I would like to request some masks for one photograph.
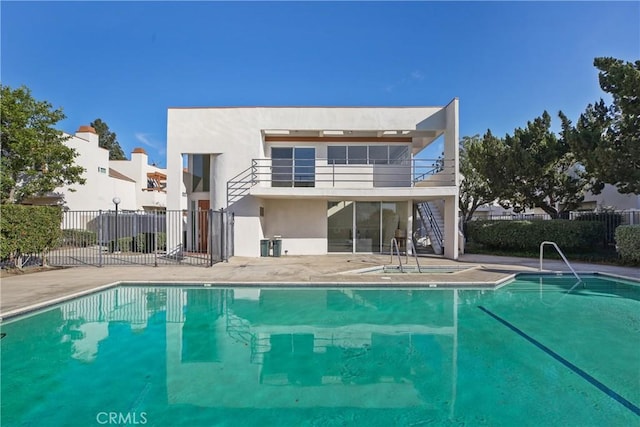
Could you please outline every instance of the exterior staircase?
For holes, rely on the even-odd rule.
[[[436,204],[432,202],[423,202],[418,204],[418,214],[423,227],[427,232],[431,245],[435,254],[442,255],[444,251],[444,237],[443,239],[444,221],[442,215]]]

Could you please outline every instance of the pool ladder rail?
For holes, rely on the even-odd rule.
[[[540,244],[539,255],[539,271],[543,272],[543,260],[544,246],[549,245],[553,246],[561,257],[564,262],[576,278],[579,281],[575,284],[581,283],[585,286],[583,281],[571,265],[564,254],[555,242],[549,241],[544,241]]]
[[[391,262],[393,262],[394,248],[397,255],[399,264],[399,268],[402,273],[404,273],[404,269],[402,264],[401,255],[398,242],[395,237],[391,239]],[[415,259],[419,274],[422,273],[420,265],[418,260],[417,253],[416,249],[413,243],[412,239],[406,239],[406,251],[405,253],[407,258],[405,262],[408,262],[408,254],[410,249]]]

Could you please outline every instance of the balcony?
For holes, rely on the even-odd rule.
[[[150,209],[162,209],[166,208],[167,195],[165,189],[153,188],[147,188],[142,190],[141,194],[139,196],[139,200],[138,205],[143,208]]]
[[[350,164],[339,164],[322,158],[297,160],[264,158],[252,160],[252,166],[227,182],[227,196],[228,204],[232,204],[248,194],[259,197],[296,197],[319,198],[344,197],[363,198],[367,197],[396,199],[451,195],[455,194],[456,182],[454,160],[434,159],[415,159],[399,160],[389,163],[369,163],[350,160]]]

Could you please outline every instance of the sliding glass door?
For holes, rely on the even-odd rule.
[[[390,252],[390,243],[393,238],[397,238],[399,245],[404,246],[407,237],[406,233],[408,217],[408,206],[406,202],[364,202],[341,201],[337,202],[328,202],[327,222],[328,226],[327,234],[328,246],[328,252],[385,253]]]
[[[315,148],[311,147],[275,147],[271,149],[272,163],[272,187],[315,187]]]
[[[380,202],[356,202],[356,216],[355,221],[356,237],[355,252],[380,252]]]
[[[353,224],[354,202],[348,201],[342,201],[338,202],[328,202],[328,209],[327,217],[328,231],[327,236],[328,242],[328,252],[353,252]]]

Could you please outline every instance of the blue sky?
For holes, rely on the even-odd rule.
[[[502,136],[548,110],[554,118],[561,109],[574,121],[587,104],[603,97],[592,60],[598,56],[611,56],[630,61],[640,59],[640,2],[232,2],[16,2],[0,1],[1,22],[0,78],[3,85],[29,87],[35,97],[63,108],[67,118],[58,127],[69,133],[97,118],[105,120],[128,155],[135,146],[146,148],[152,161],[165,166],[167,107],[271,105],[336,106],[386,106],[445,105],[454,97],[460,98],[460,136],[486,132],[487,128]]]

